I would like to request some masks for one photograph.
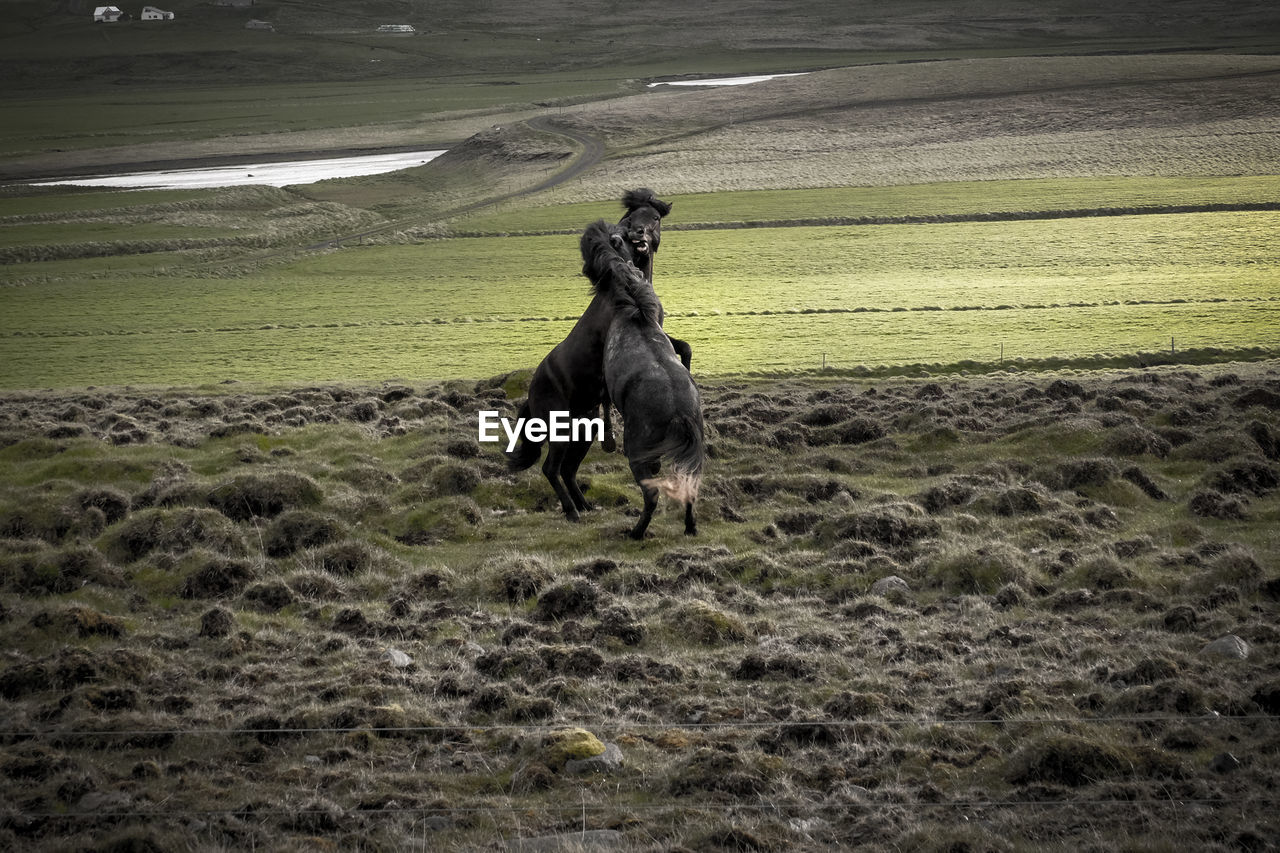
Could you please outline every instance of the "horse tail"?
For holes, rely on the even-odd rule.
[[[514,451],[504,451],[509,470],[513,472],[523,471],[533,466],[541,456],[542,450],[541,444],[530,441],[522,431],[519,444]],[[527,419],[530,413],[530,407],[527,399],[521,405],[518,412],[518,418]]]
[[[697,498],[702,479],[702,470],[705,459],[705,441],[703,428],[700,420],[683,414],[677,416],[671,423],[672,428],[668,433],[668,437],[658,455],[670,464],[665,476],[646,479],[641,484],[646,487],[657,488],[662,494],[684,505],[693,503]]]

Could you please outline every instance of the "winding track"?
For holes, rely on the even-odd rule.
[[[537,184],[440,212],[432,218],[439,219],[454,217],[516,198],[547,190],[574,179],[603,160],[605,155],[605,147],[603,141],[595,137],[565,128],[557,126],[550,116],[543,115],[526,120],[522,123],[534,130],[568,138],[582,147],[582,152],[565,168]],[[305,247],[309,250],[337,248],[345,241],[363,238],[405,227],[406,220],[399,220],[376,228],[328,239]]]

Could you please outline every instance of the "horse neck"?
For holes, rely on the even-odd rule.
[[[616,277],[615,286],[619,288],[621,299],[615,298],[615,304],[621,305],[626,304],[634,313],[635,318],[642,322],[651,323],[661,326],[663,319],[663,309],[650,280],[643,275],[626,275],[620,274]]]

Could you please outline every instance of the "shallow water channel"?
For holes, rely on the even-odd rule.
[[[205,168],[181,169],[92,176],[61,178],[39,182],[35,185],[68,185],[125,188],[198,189],[246,185],[260,185],[281,186],[312,183],[320,180],[378,174],[422,165],[443,154],[443,149],[283,162],[246,164]]]
[[[200,168],[151,171],[107,175],[75,176],[35,182],[37,186],[67,185],[118,188],[196,189],[249,185],[282,186],[311,183],[322,180],[379,174],[423,165],[444,153],[444,149],[398,153]],[[799,74],[768,74],[747,76],[654,82],[649,87],[667,86],[692,87],[745,85]]]

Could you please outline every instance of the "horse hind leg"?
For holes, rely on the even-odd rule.
[[[617,443],[614,434],[611,416],[611,400],[607,390],[602,391],[603,429],[603,436],[601,442],[602,447],[605,452],[611,453],[616,451],[617,447]]]
[[[696,520],[694,516],[694,502],[691,500],[685,503],[685,525],[684,534],[690,536],[697,536],[697,529]]]
[[[579,521],[580,517],[578,509],[573,498],[562,480],[562,468],[566,452],[564,443],[549,443],[547,456],[542,467],[542,471],[559,499],[565,516],[571,521]]]
[[[658,473],[659,463],[634,463],[630,466],[635,480],[642,490],[644,505],[640,519],[628,534],[631,539],[638,540],[643,539],[658,503],[659,489],[655,486],[647,483]]]

